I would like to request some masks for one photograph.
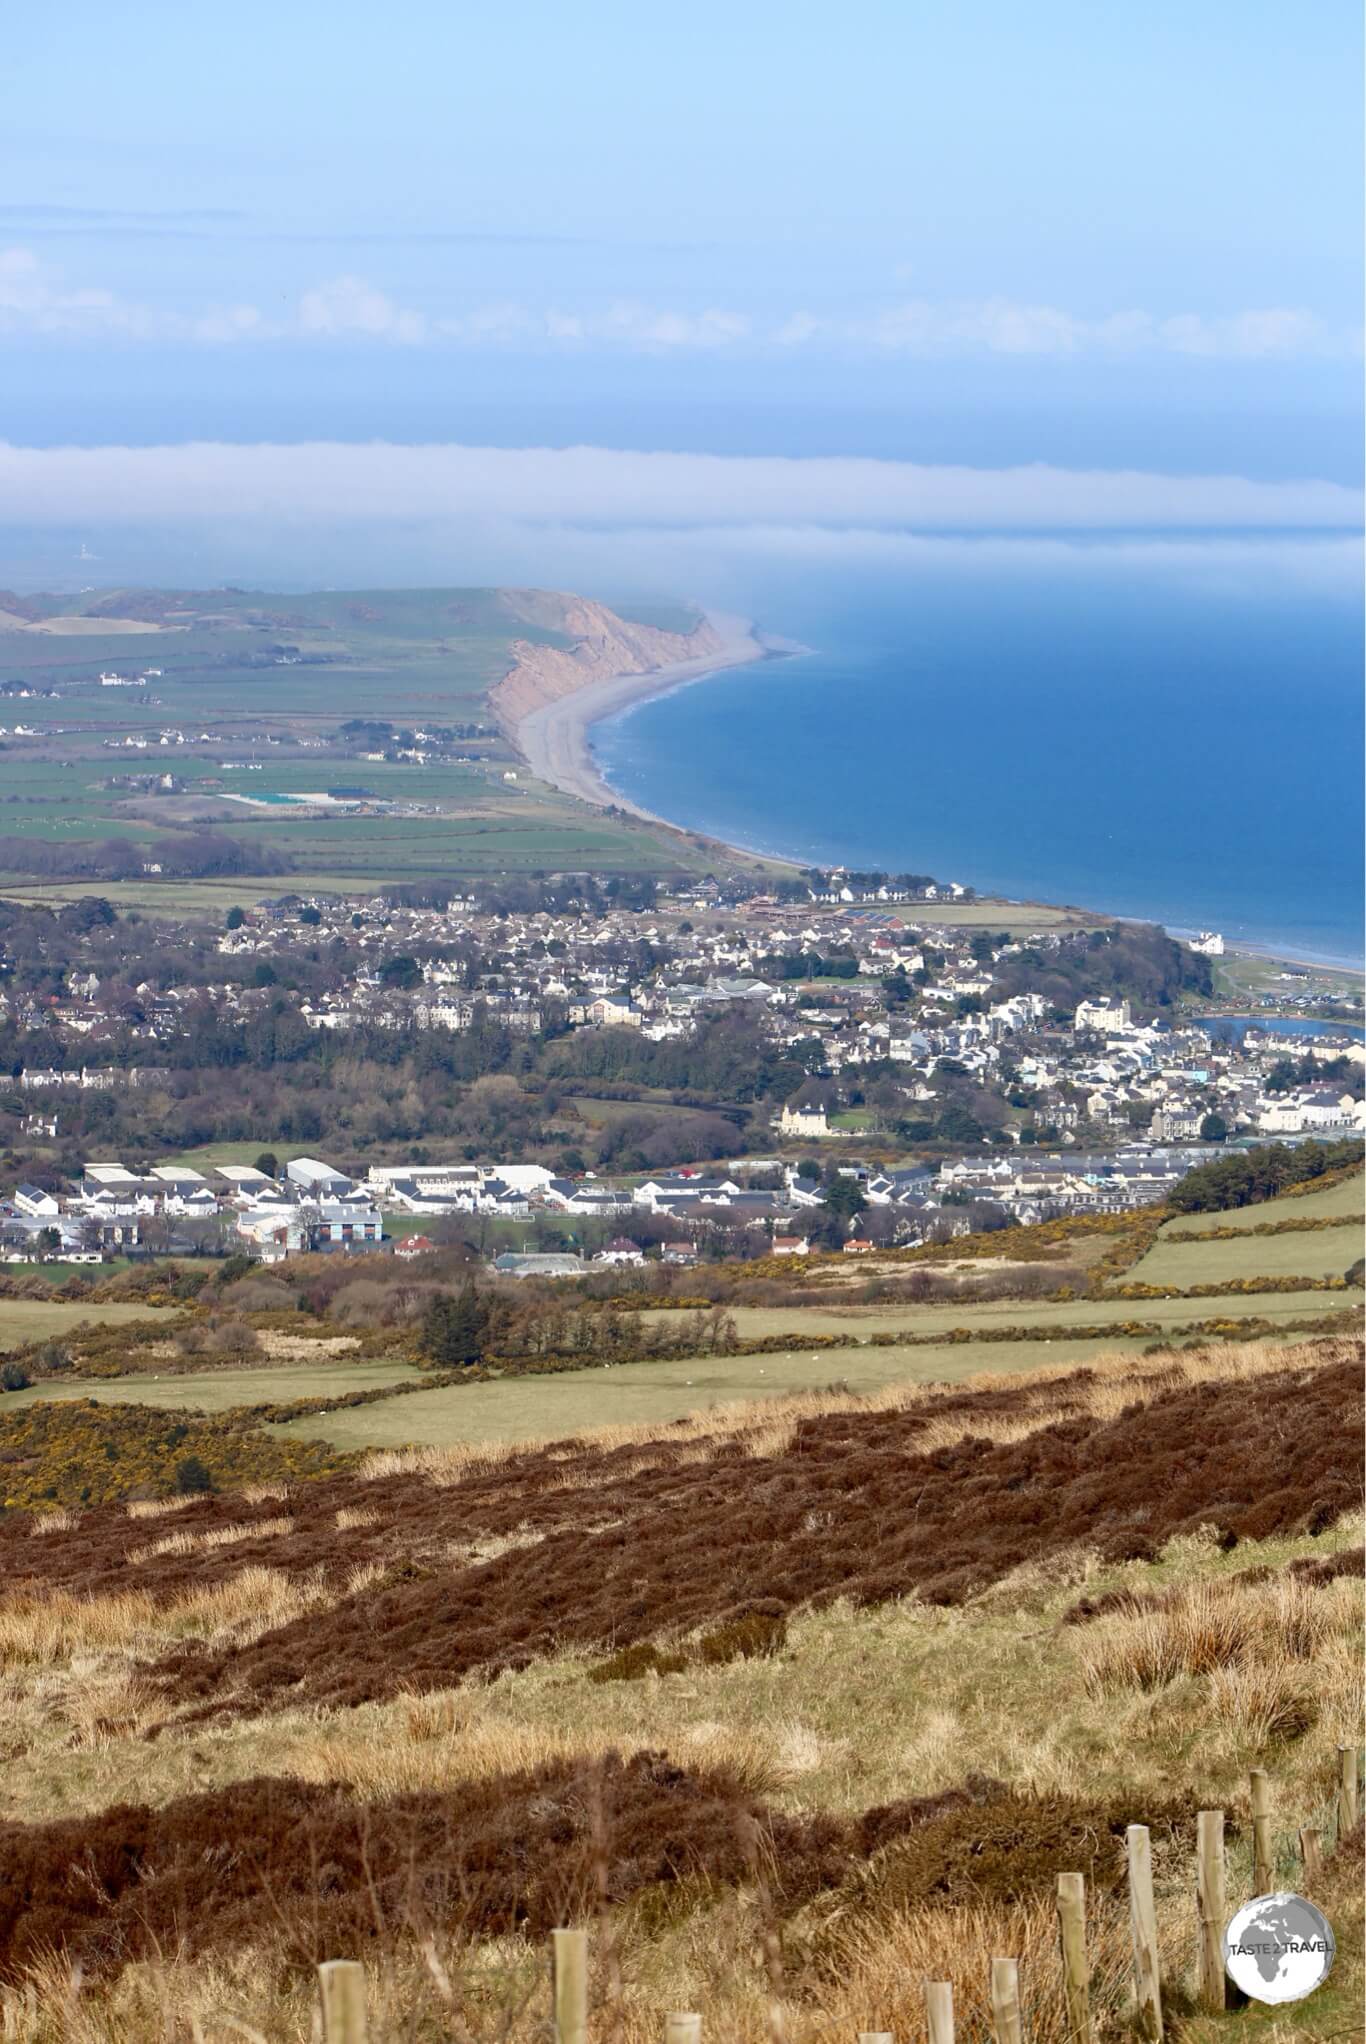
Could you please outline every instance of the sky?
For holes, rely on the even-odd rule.
[[[926,496],[922,472],[966,467],[990,478],[1040,463],[1067,476],[1218,477],[1263,485],[1360,484],[1361,22],[1356,0],[1200,0],[1098,8],[1092,0],[751,0],[662,9],[616,0],[509,0],[500,8],[240,0],[228,14],[147,0],[130,10],[71,0],[59,10],[19,9],[0,48],[7,172],[0,201],[0,441],[54,458],[0,469],[0,567],[36,572],[62,560],[70,532],[235,517],[224,446],[262,444],[255,503],[288,470],[277,450],[313,442],[626,452],[816,462],[795,493],[809,516],[848,523],[830,462],[890,462],[907,523],[948,516],[942,480]],[[199,500],[151,495],[119,508],[63,450],[201,446]],[[773,521],[763,466],[712,475],[752,524]],[[1047,495],[1066,523],[1095,521],[1097,490],[1081,481]],[[1176,525],[1192,511],[1189,490],[1144,495],[1142,523]],[[355,461],[328,470],[343,490],[373,489],[377,472]],[[658,465],[634,472],[648,491],[694,488]],[[1134,511],[1134,490],[1110,489],[1108,523]],[[1285,525],[1305,524],[1303,500],[1285,499]],[[150,476],[129,459],[126,496]],[[1358,515],[1338,498],[1329,526]],[[621,473],[606,494],[622,513]]]

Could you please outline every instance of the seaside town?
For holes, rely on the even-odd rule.
[[[169,952],[146,923],[147,957],[137,970],[135,933],[96,897],[57,913],[6,909],[0,1023],[11,1055],[0,1077],[0,1106],[15,1183],[0,1209],[0,1252],[8,1262],[89,1261],[155,1251],[246,1254],[270,1263],[303,1251],[390,1251],[406,1259],[460,1241],[504,1273],[572,1276],[599,1265],[866,1250],[1160,1201],[1193,1166],[1238,1144],[1362,1135],[1366,1052],[1348,1014],[1295,966],[1280,967],[1262,999],[1297,1020],[1203,1017],[1223,939],[1211,931],[1185,946],[1145,926],[1046,927],[1023,935],[946,917],[969,891],[925,878],[833,871],[754,895],[751,882],[552,879],[488,886],[432,905],[391,897],[272,897],[228,910],[222,929]],[[156,1114],[219,1062],[271,1068],[316,1060],[414,1060],[473,1110],[446,1137],[425,1125],[402,1140],[341,1110],[301,1119],[236,1120],[231,1141],[201,1141],[195,1158],[155,1153]]]

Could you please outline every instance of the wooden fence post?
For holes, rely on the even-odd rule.
[[[1019,1991],[1018,1962],[1014,1957],[994,1957],[991,1962],[990,1992],[994,2026],[997,2044],[1023,2044],[1023,2030]]]
[[[1069,2044],[1092,2044],[1089,1998],[1089,1969],[1086,1948],[1085,1882],[1081,1872],[1068,1872],[1057,1876],[1057,1906],[1063,1967],[1066,2016],[1066,2034]]]
[[[1148,1827],[1136,1824],[1126,1827],[1126,1845],[1135,1984],[1139,2026],[1143,2036],[1153,2044],[1160,2044],[1163,2037],[1158,1939],[1153,1884],[1150,1833]]]
[[[1223,1939],[1228,1916],[1224,1842],[1224,1811],[1204,1810],[1197,1815],[1197,1905],[1199,1934],[1197,1952],[1197,1993],[1201,2005],[1206,2011],[1223,2012],[1225,2005],[1225,1959]]]
[[[1355,1745],[1338,1747],[1339,1765],[1338,1826],[1340,1839],[1355,1828],[1359,1814],[1358,1773],[1358,1755]]]
[[[363,1965],[355,1961],[335,1960],[319,1964],[324,2044],[366,2044],[367,2032],[366,1984]]]
[[[665,2017],[664,2044],[702,2044],[702,2020],[700,2015],[695,2013],[671,2012]]]
[[[953,1991],[951,1982],[926,1980],[924,1986],[929,2044],[954,2044],[954,2022]]]
[[[553,2006],[556,2044],[587,2044],[587,1934],[584,1930],[556,1929],[552,1931],[553,1987]]]
[[[1322,1860],[1320,1835],[1316,1827],[1301,1827],[1299,1837],[1304,1879],[1307,1885],[1312,1885],[1319,1877],[1322,1870]]]
[[[1272,1892],[1275,1886],[1272,1851],[1270,1797],[1268,1776],[1264,1770],[1256,1769],[1250,1774],[1254,1857],[1253,1880],[1254,1894],[1260,1895]]]

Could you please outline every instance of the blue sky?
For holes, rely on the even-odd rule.
[[[12,365],[3,428],[18,438],[27,373],[41,437],[50,437],[65,358],[86,351],[101,392],[139,396],[138,356],[169,394],[238,386],[306,404],[316,368],[361,408],[460,374],[482,398],[601,401],[622,371],[647,406],[691,397],[740,404],[765,391],[853,407],[856,376],[879,405],[975,394],[990,405],[1173,401],[1313,413],[1349,403],[1359,322],[1360,10],[1349,0],[1320,0],[1292,16],[1279,0],[1146,0],[1142,7],[1096,7],[1093,0],[849,0],[849,4],[558,5],[238,4],[228,14],[146,0],[130,11],[77,0],[59,10],[21,9],[6,30],[7,177],[0,215],[0,333]],[[256,353],[246,374],[223,357]]]
[[[0,211],[0,440],[30,448],[335,441],[607,448],[749,459],[871,457],[908,465],[1219,474],[1272,482],[1359,482],[1361,30],[1356,0],[1147,0],[1135,7],[1076,0],[743,0],[664,9],[616,0],[491,6],[247,0],[218,11],[147,0],[128,10],[72,0],[58,10],[17,10],[0,49],[8,160]],[[47,471],[73,527],[115,514],[75,470]],[[764,492],[750,470],[718,487],[717,509]],[[206,505],[241,476],[204,457]]]

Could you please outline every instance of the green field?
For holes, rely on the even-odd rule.
[[[23,1391],[0,1395],[0,1413],[36,1402],[88,1398],[107,1404],[141,1404],[163,1409],[192,1408],[214,1413],[263,1401],[284,1401],[383,1388],[411,1380],[417,1373],[406,1364],[386,1362],[350,1362],[332,1359],[320,1364],[304,1363],[162,1375],[132,1375],[121,1378],[42,1382]]]
[[[1244,1235],[1243,1239],[1183,1242],[1160,1240],[1124,1277],[1139,1282],[1184,1287],[1245,1277],[1320,1277],[1343,1274],[1362,1253],[1361,1233],[1351,1225],[1271,1236]]]
[[[600,814],[530,779],[494,722],[485,694],[509,670],[515,640],[569,648],[566,635],[527,621],[554,602],[509,592],[448,589],[271,595],[235,591],[179,596],[157,591],[96,592],[61,600],[61,615],[123,603],[148,625],[137,632],[110,628],[4,631],[3,674],[58,695],[14,703],[13,715],[40,735],[0,742],[0,803],[8,803],[4,833],[56,844],[126,838],[183,848],[169,827],[191,821],[289,857],[291,889],[349,894],[400,881],[565,869],[660,872],[703,869],[714,863],[714,848],[630,817]],[[151,912],[211,912],[280,888],[279,877],[265,873],[232,881],[140,877],[102,887],[112,901]],[[459,759],[425,763],[364,759],[337,728],[348,719],[378,716],[399,727],[484,726],[483,732],[451,741]],[[275,799],[260,807],[234,798],[324,792],[337,786],[361,786],[379,802],[430,806],[434,814],[305,814]],[[91,890],[90,880],[42,877],[20,867],[0,874],[0,889],[14,898],[59,901]],[[186,785],[167,794],[105,785],[113,777],[167,773]],[[112,666],[123,674],[160,669],[145,685],[103,688],[99,671]],[[675,605],[655,605],[642,620],[686,628],[692,617]],[[167,729],[184,733],[186,744],[160,744]]]
[[[1133,1339],[1090,1338],[1073,1340],[780,1353],[621,1365],[422,1392],[377,1404],[288,1422],[270,1431],[322,1439],[341,1449],[450,1444],[458,1441],[563,1438],[607,1425],[659,1425],[726,1403],[826,1390],[834,1384],[868,1394],[899,1383],[953,1382],[984,1373],[1028,1372],[1055,1365],[1081,1366],[1101,1354],[1139,1353],[1148,1343]]]
[[[61,1336],[79,1324],[118,1324],[165,1315],[172,1318],[172,1309],[149,1307],[134,1303],[115,1303],[103,1305],[24,1300],[2,1300],[0,1304],[0,1351],[13,1349],[31,1341]]]
[[[1023,1301],[1006,1299],[983,1304],[940,1304],[843,1309],[743,1307],[731,1309],[739,1335],[746,1340],[781,1334],[800,1346],[803,1333],[870,1337],[875,1334],[942,1335],[959,1328],[987,1331],[994,1327],[1119,1325],[1132,1319],[1167,1327],[1218,1316],[1280,1320],[1302,1316],[1316,1317],[1362,1298],[1356,1291],[1337,1297],[1313,1291],[1206,1299]]]
[[[1284,1196],[1275,1200],[1231,1210],[1178,1216],[1164,1226],[1163,1234],[1211,1231],[1226,1227],[1250,1230],[1284,1220],[1303,1220],[1352,1215],[1366,1220],[1366,1173],[1358,1172],[1332,1186],[1300,1196]]]

